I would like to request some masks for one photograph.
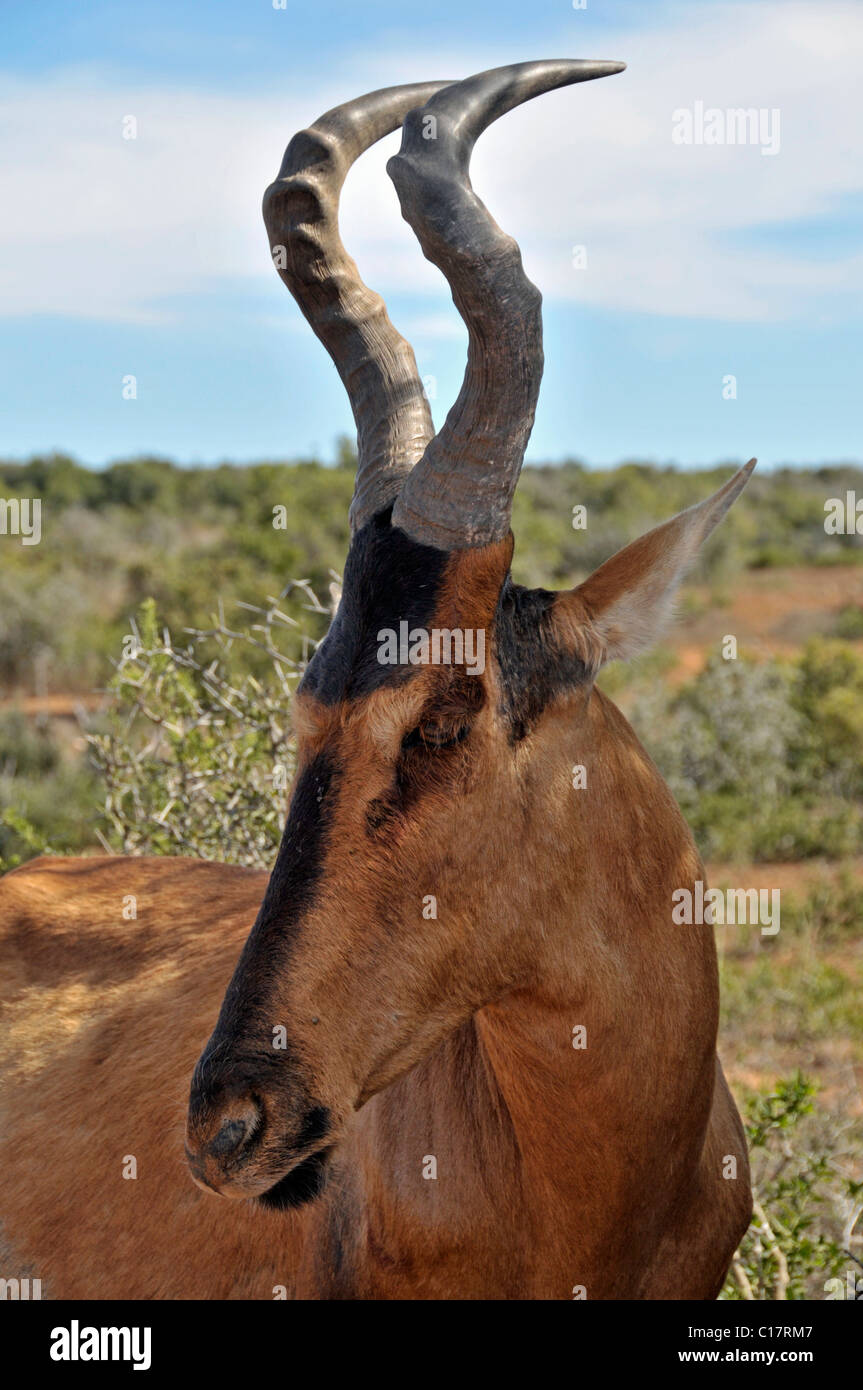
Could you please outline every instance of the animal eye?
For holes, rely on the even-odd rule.
[[[405,735],[401,745],[403,751],[418,748],[438,750],[456,745],[464,739],[469,731],[469,724],[430,720],[422,723]]]

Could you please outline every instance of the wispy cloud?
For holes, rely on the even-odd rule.
[[[667,15],[662,25],[617,30],[595,55],[627,59],[626,75],[548,96],[513,113],[482,136],[473,160],[473,182],[502,225],[519,237],[528,270],[548,299],[574,299],[616,309],[742,321],[837,317],[861,308],[863,255],[816,255],[819,220],[825,227],[863,187],[857,144],[862,123],[863,7],[838,0],[810,3],[748,1]],[[0,124],[7,156],[0,178],[0,297],[3,314],[47,313],[133,322],[182,318],[185,297],[274,282],[259,207],[288,136],[323,108],[347,96],[343,62],[337,90],[287,98],[257,91],[246,96],[116,84],[104,72],[60,71],[49,80],[3,81]],[[343,234],[367,279],[382,291],[429,298],[415,325],[421,337],[458,336],[459,329],[440,275],[422,260],[383,168],[396,137],[361,159],[343,197]],[[672,112],[699,101],[707,107],[762,107],[781,112],[781,150],[768,158],[755,146],[678,146],[671,140]],[[427,71],[461,74],[499,60],[487,47],[472,54],[461,48],[423,55]],[[351,64],[357,93],[393,79],[399,56],[388,51],[385,68],[371,52]],[[786,241],[783,230],[806,220],[813,227],[811,255],[805,238]],[[123,140],[122,121],[129,114],[138,120],[138,139]],[[586,268],[572,265],[575,246],[586,247]],[[405,55],[402,74],[416,73],[416,55]]]

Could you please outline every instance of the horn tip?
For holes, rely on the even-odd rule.
[[[619,60],[589,59],[563,60],[563,66],[569,69],[575,76],[575,80],[587,78],[599,78],[619,73],[627,69],[627,63]],[[549,60],[548,66],[555,66],[554,60]],[[540,68],[546,64],[539,64]]]
[[[585,60],[571,60],[571,66],[582,78],[595,79],[617,74],[626,70],[627,65],[625,61],[613,60],[589,59]]]

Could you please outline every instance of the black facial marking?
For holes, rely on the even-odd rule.
[[[550,615],[556,594],[542,589],[528,589],[513,584],[508,576],[501,593],[495,622],[494,647],[501,674],[502,712],[510,721],[512,741],[518,741],[524,738],[553,697],[586,682],[590,673],[582,659],[558,643]]]
[[[396,767],[391,785],[385,793],[369,802],[366,811],[366,834],[370,839],[385,842],[388,836],[401,824],[419,798],[424,786],[421,776],[417,776],[416,771],[405,766],[405,756],[403,752]],[[431,778],[426,777],[425,788],[429,786]]]
[[[318,1143],[329,1134],[331,1119],[331,1113],[328,1107],[319,1105],[311,1108],[305,1117],[301,1129],[293,1141],[293,1147],[299,1149]]]
[[[378,659],[378,632],[386,628],[398,632],[402,620],[414,627],[428,628],[437,606],[440,587],[449,559],[449,553],[419,544],[390,524],[391,508],[380,513],[355,535],[346,563],[342,599],[334,621],[308,667],[300,687],[326,705],[360,697],[383,686],[400,684],[417,669],[405,664],[383,664]],[[503,685],[502,713],[509,719],[512,741],[522,740],[538,719],[549,700],[566,690],[584,684],[590,675],[583,660],[557,642],[551,614],[555,593],[514,585],[508,575],[502,589],[495,618],[494,645]],[[396,809],[390,797],[370,809],[369,830],[374,834],[391,821]]]
[[[460,778],[464,776],[469,762],[462,755],[468,751],[473,721],[486,702],[486,692],[482,681],[455,668],[441,668],[436,689],[432,689],[426,709],[419,715],[417,725],[404,734],[390,785],[384,793],[370,801],[366,810],[366,835],[373,840],[384,840],[404,822],[421,798],[431,792],[454,794]]]
[[[192,1097],[199,1088],[212,1095],[222,1059],[228,1064],[231,1086],[240,1089],[259,1080],[262,1069],[269,1064],[274,1073],[283,1071],[288,1051],[272,1048],[272,1028],[281,1021],[270,1017],[272,981],[284,970],[298,924],[314,902],[322,874],[340,769],[324,752],[308,764],[297,780],[277,857],[258,916],[246,941],[225,996],[216,1027],[196,1068],[192,1084]],[[231,1050],[230,1042],[237,1037],[269,1044],[249,1047],[248,1077],[243,1064]]]
[[[382,664],[378,659],[378,632],[384,628],[399,632],[399,622],[406,621],[412,627],[428,628],[435,610],[441,581],[449,559],[448,553],[417,543],[390,523],[391,507],[376,516],[355,535],[345,566],[342,599],[330,629],[307,668],[299,689],[328,705],[365,695],[387,684],[399,684],[416,671],[416,667],[399,664]]]
[[[258,1203],[268,1208],[284,1210],[298,1207],[314,1199],[322,1192],[327,1180],[327,1167],[331,1149],[325,1149],[307,1158],[266,1192],[257,1198]]]

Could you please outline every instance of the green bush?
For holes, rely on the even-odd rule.
[[[58,853],[80,849],[92,843],[92,822],[99,803],[97,783],[93,772],[78,758],[66,759],[47,722],[32,721],[19,711],[0,712],[0,873],[49,848]]]
[[[860,1213],[863,1185],[847,1176],[840,1158],[838,1136],[819,1134],[812,1125],[814,1085],[800,1074],[779,1082],[770,1093],[752,1095],[746,1107],[745,1126],[752,1166],[754,1199],[753,1219],[736,1255],[720,1298],[728,1300],[792,1300],[825,1298],[828,1279],[844,1279],[846,1270],[855,1262],[847,1246]],[[840,1215],[843,1205],[849,1214],[842,1223]]]
[[[835,637],[850,641],[863,639],[863,605],[857,604],[850,604],[843,607],[837,617],[835,627]]]
[[[42,543],[29,548],[4,540],[0,587],[0,686],[34,688],[34,659],[39,663],[40,689],[89,692],[103,680],[107,662],[127,628],[128,616],[147,597],[155,597],[160,618],[174,630],[207,623],[215,591],[249,602],[280,591],[288,574],[303,575],[319,593],[343,563],[348,541],[347,513],[354,482],[355,453],[350,441],[338,441],[335,466],[267,460],[245,466],[179,467],[165,459],[147,457],[117,462],[95,472],[62,455],[36,457],[23,464],[0,461],[0,495],[42,499]],[[525,468],[516,497],[514,576],[520,583],[566,587],[603,562],[612,552],[679,510],[701,499],[727,478],[730,464],[698,472],[631,461],[614,468],[590,469],[579,463]],[[734,507],[699,557],[692,579],[717,589],[746,566],[847,563],[863,560],[863,536],[824,533],[824,500],[851,489],[863,494],[863,471],[841,466],[812,470],[780,470],[751,478],[742,506]],[[859,617],[849,611],[839,619],[838,636],[859,637]],[[580,503],[588,508],[587,530],[572,530],[572,507]],[[285,507],[285,527],[273,527],[275,506]]]
[[[294,770],[294,744],[290,726],[291,694],[314,645],[274,601],[266,609],[243,607],[257,621],[229,626],[222,611],[209,629],[187,630],[185,643],[179,646],[158,622],[154,602],[145,602],[110,686],[112,701],[102,729],[89,737],[93,759],[106,790],[99,834],[106,847],[125,853],[180,854],[270,868],[280,835],[287,793]],[[317,616],[327,612],[307,585],[289,586]],[[263,668],[257,676],[249,672],[250,663]]]
[[[729,662],[716,655],[696,678],[674,691],[660,685],[635,697],[630,719],[673,790],[705,859],[779,861],[821,856],[839,858],[861,852],[863,842],[863,659],[844,642],[813,640],[797,660],[754,663],[743,658]]]

